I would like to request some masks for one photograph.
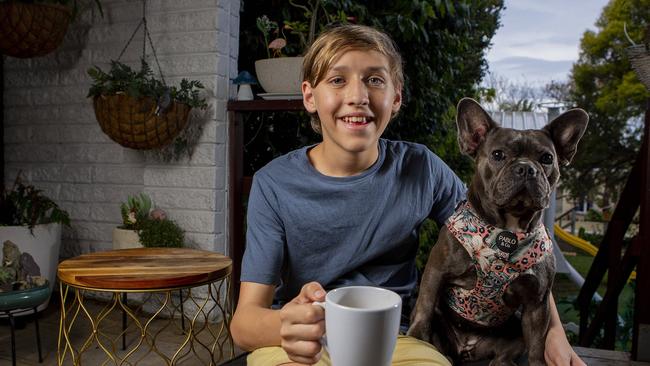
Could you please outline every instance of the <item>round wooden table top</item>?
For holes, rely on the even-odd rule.
[[[99,252],[81,255],[64,261],[59,264],[57,273],[60,280],[69,285],[100,290],[127,291],[165,289],[185,287],[191,287],[221,279],[231,273],[232,261],[229,257],[213,252],[187,248],[137,248]]]

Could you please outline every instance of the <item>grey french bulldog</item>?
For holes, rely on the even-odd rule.
[[[411,325],[407,334],[431,343],[455,363],[491,359],[490,365],[516,365],[515,360],[527,352],[529,365],[545,365],[544,355],[545,339],[550,320],[549,296],[555,272],[555,261],[552,251],[552,243],[542,223],[542,216],[560,176],[559,167],[571,161],[588,122],[588,114],[582,109],[572,109],[559,116],[540,130],[516,130],[500,127],[476,101],[466,97],[459,102],[457,114],[458,140],[461,152],[474,158],[476,170],[467,193],[467,201],[460,204],[441,230],[436,244],[432,249],[422,277],[417,303],[411,316]]]

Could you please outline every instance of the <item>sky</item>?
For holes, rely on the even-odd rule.
[[[578,59],[580,43],[583,34],[587,29],[596,30],[595,24],[608,0],[506,0],[504,9],[501,15],[501,25],[492,40],[492,46],[487,55],[489,70],[495,76],[504,77],[513,82],[544,85],[552,80],[566,81],[573,63]]]

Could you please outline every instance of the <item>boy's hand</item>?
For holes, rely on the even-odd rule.
[[[545,358],[547,365],[560,366],[586,366],[586,365],[575,352],[572,348],[567,339],[563,329],[561,328],[550,327],[546,337],[545,348]]]
[[[303,286],[299,295],[290,302],[285,305],[280,311],[281,326],[280,330],[281,342],[281,346],[288,355],[290,359],[296,362],[306,364],[315,364],[320,358],[320,354],[321,348],[320,339],[325,333],[324,311],[323,307],[311,305],[315,301],[324,301],[325,297],[325,291],[319,283],[315,282],[311,282]]]

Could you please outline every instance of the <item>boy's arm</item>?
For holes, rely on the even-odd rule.
[[[552,294],[549,294],[549,302],[551,318],[545,344],[545,357],[547,365],[576,366],[587,366],[575,352],[568,341],[559,316]]]
[[[278,312],[270,309],[272,302],[275,286],[248,282],[242,282],[240,288],[240,293],[238,303],[231,324],[231,332],[234,342],[241,348],[245,350],[252,350],[261,347],[280,344],[279,330],[280,328],[280,320]]]
[[[314,364],[319,360],[321,347],[320,340],[324,333],[324,311],[321,307],[310,305],[315,301],[324,301],[325,292],[320,284],[314,282],[304,285],[299,295],[279,310],[270,309],[275,288],[273,285],[267,285],[249,282],[242,282],[240,289],[240,295],[237,307],[231,323],[231,332],[234,342],[241,348],[245,350],[252,350],[267,346],[281,346],[293,361],[306,364]]]

